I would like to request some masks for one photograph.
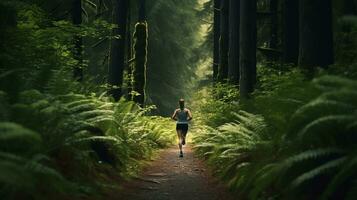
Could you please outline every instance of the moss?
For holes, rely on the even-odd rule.
[[[147,60],[148,35],[147,22],[141,22],[136,24],[135,28],[134,37],[134,46],[133,44],[135,58],[135,62],[132,73],[133,73],[133,78],[132,83],[134,92],[132,96],[133,100],[138,103],[138,104],[143,105],[145,101],[146,76]]]

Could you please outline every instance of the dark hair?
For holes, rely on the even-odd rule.
[[[180,108],[184,108],[184,99],[181,98],[179,101]]]

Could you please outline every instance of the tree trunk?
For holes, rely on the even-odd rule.
[[[238,84],[239,82],[239,31],[240,9],[240,1],[238,0],[230,0],[229,21],[229,44],[228,65],[228,78],[230,83],[234,84]]]
[[[271,39],[270,37],[269,47],[273,49],[277,49],[278,37],[278,0],[270,0],[270,4],[271,20]]]
[[[109,92],[113,97],[116,101],[119,100],[122,95],[121,88],[122,90],[123,74],[125,63],[125,50],[126,32],[126,28],[128,8],[128,0],[117,0],[114,10],[114,22],[118,27],[114,29],[113,33],[116,37],[119,36],[121,37],[112,39],[111,44],[111,51],[109,67],[109,71],[108,84],[112,87]]]
[[[218,70],[218,81],[223,82],[228,78],[228,53],[229,33],[229,0],[221,0],[221,5],[220,14],[221,12],[220,19],[220,26],[221,24],[220,30],[221,34],[220,35],[220,62]]]
[[[356,5],[357,1],[351,0],[343,0],[343,14],[348,15],[356,15],[357,13]]]
[[[214,34],[213,37],[214,42],[213,45],[213,80],[216,80],[218,75],[219,59],[219,48],[220,30],[220,4],[221,0],[214,0],[214,15],[213,34]]]
[[[145,7],[146,5],[146,0],[139,0],[139,6],[138,21],[141,22],[145,22],[146,20],[146,11]]]
[[[333,45],[332,22],[332,15],[331,0],[300,0],[300,37],[299,60],[299,65],[303,67],[308,67],[309,70],[316,66],[326,67],[334,62],[333,53]]]
[[[131,95],[133,90],[132,79],[133,74],[132,73],[133,69],[133,65],[132,62],[130,62],[133,56],[132,39],[132,35],[133,33],[131,29],[131,7],[132,5],[130,0],[128,5],[127,24],[127,36],[126,40],[127,44],[126,48],[127,54],[126,58],[127,74],[127,79],[128,77],[127,84],[127,94],[126,98],[130,100],[132,100],[132,95]]]
[[[243,98],[247,98],[251,92],[253,92],[254,85],[256,81],[256,43],[257,45],[256,37],[257,33],[256,24],[256,15],[257,7],[256,0],[241,0],[240,3],[240,96]]]
[[[135,60],[135,66],[133,70],[133,81],[134,91],[138,93],[133,95],[133,100],[140,105],[143,106],[145,102],[145,94],[146,78],[147,56],[148,36],[148,32],[146,19],[145,6],[145,0],[140,0],[139,9],[139,19],[138,17],[139,22],[136,24],[134,36],[135,40],[134,46]]]
[[[299,49],[299,0],[284,0],[283,19],[283,62],[296,64],[298,63]]]
[[[82,38],[80,35],[75,35],[74,38],[74,44],[73,55],[77,62],[77,66],[75,66],[73,73],[74,78],[78,81],[82,81],[83,79],[83,74],[82,63],[83,65],[82,50],[83,52],[82,45],[83,45]],[[81,25],[82,21],[82,9],[81,0],[73,0],[72,3],[72,13],[71,11],[73,25],[78,27]]]

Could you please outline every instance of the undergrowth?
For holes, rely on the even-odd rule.
[[[70,21],[62,20],[55,21],[43,10],[35,4],[19,1],[0,2],[0,11],[8,20],[0,19],[0,61],[0,199],[72,199],[99,195],[107,189],[113,188],[123,180],[136,174],[145,160],[153,156],[156,149],[163,148],[171,144],[174,140],[174,125],[169,119],[156,116],[150,116],[149,112],[153,107],[142,108],[123,98],[117,103],[105,93],[109,86],[92,83],[90,77],[86,76],[88,60],[83,59],[82,63],[78,62],[73,54],[73,35],[79,35],[87,39],[109,39],[114,26],[103,20],[99,19],[93,22],[89,22],[80,27],[74,27]],[[80,66],[85,74],[83,82],[78,82],[73,79],[73,69]]]
[[[38,190],[42,188],[50,193],[60,192],[70,194],[71,189],[75,193],[81,192],[80,184],[89,186],[91,182],[87,184],[80,181],[91,179],[87,174],[95,174],[99,169],[101,165],[115,169],[121,177],[132,176],[139,169],[141,161],[150,158],[155,149],[162,148],[172,143],[174,134],[172,124],[166,118],[145,116],[149,109],[141,109],[132,102],[122,101],[115,103],[104,97],[89,96],[78,94],[69,94],[56,96],[43,94],[36,90],[22,91],[19,95],[19,101],[14,104],[5,101],[6,95],[3,91],[0,106],[9,108],[7,112],[3,112],[0,127],[1,132],[0,139],[0,154],[2,158],[0,162],[0,168],[1,196],[11,199],[18,195],[31,196],[39,200],[43,195]]]
[[[200,94],[213,99],[197,103],[195,108],[199,110],[200,121],[195,123],[196,134],[194,140],[196,153],[206,159],[213,168],[216,174],[224,180],[240,198],[251,199],[351,199],[355,198],[357,177],[354,169],[356,165],[356,147],[357,99],[355,88],[357,88],[357,82],[346,78],[324,75],[310,81],[298,70],[284,71],[273,69],[260,69],[260,74],[267,78],[261,78],[256,91],[249,100],[241,101],[237,98],[232,101],[220,101],[216,104],[212,91],[219,89],[219,87],[204,89]],[[203,99],[201,95],[198,99]]]

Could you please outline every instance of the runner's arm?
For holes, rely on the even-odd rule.
[[[188,114],[188,119],[186,120],[191,121],[193,117],[192,118],[192,114],[190,110],[187,110]]]
[[[177,114],[177,109],[176,109],[173,114],[171,118],[172,119],[176,121],[177,120],[176,116]]]

